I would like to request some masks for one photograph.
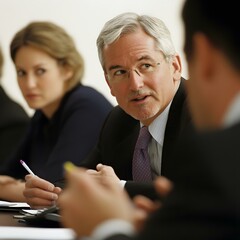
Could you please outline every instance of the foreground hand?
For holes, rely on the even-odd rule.
[[[135,210],[126,192],[116,184],[108,181],[104,185],[89,174],[87,173],[85,169],[74,167],[72,170],[67,172],[66,177],[68,183],[67,187],[59,197],[59,202],[63,225],[74,229],[78,236],[89,236],[95,228],[97,226],[104,221],[112,219],[121,219],[129,222],[133,222],[133,213]]]
[[[35,176],[28,174],[25,178],[26,182],[25,185],[25,189],[23,190],[23,194],[26,199],[26,201],[31,207],[32,208],[38,208],[49,207],[54,205],[58,199],[59,195],[61,191],[61,188],[57,187],[56,187],[51,183],[47,181],[36,176]]]
[[[159,199],[159,201],[153,201],[148,198],[144,196],[139,195],[135,197],[134,197],[133,201],[137,207],[142,209],[149,213],[153,212],[154,211],[158,208],[161,207],[161,203]],[[173,185],[171,181],[166,178],[162,176],[160,176],[156,178],[153,183],[157,192],[160,196],[162,198],[166,197],[171,191],[173,187]]]
[[[116,184],[117,186],[121,186],[120,184],[120,180],[115,173],[113,168],[110,166],[105,165],[101,164],[99,164],[96,166],[96,170],[89,169],[85,171],[88,173],[88,174],[94,177],[101,183],[104,185],[108,184],[109,181]]]
[[[135,228],[139,230],[142,229],[143,225],[144,225],[148,215],[157,210],[162,205],[160,201],[153,201],[148,198],[144,196],[139,195],[133,198],[133,200],[137,210],[135,213],[135,221],[134,219],[135,224]],[[172,189],[173,185],[171,181],[164,177],[160,176],[154,182],[154,183],[156,190],[161,197],[163,197],[167,196]]]

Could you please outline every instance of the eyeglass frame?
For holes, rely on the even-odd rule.
[[[158,66],[160,66],[162,61],[167,59],[169,58],[165,57],[159,61],[155,62],[155,61],[149,57],[142,57],[139,61],[139,63],[134,65],[140,65],[140,66],[147,65],[152,66],[153,68],[151,71],[147,70],[142,70],[138,67],[128,68],[128,69],[123,67],[120,65],[115,65],[110,67],[109,71],[111,72],[111,71],[116,69],[112,75],[111,74],[106,72],[107,79],[113,82],[121,82],[125,80],[129,79],[131,70],[132,71],[135,72],[139,76],[145,76],[152,73],[156,72]],[[123,75],[117,79],[120,75],[113,75],[118,72],[120,71],[124,71],[125,72],[121,74]],[[148,62],[143,62],[143,60],[148,60]],[[117,76],[116,80],[115,78],[114,80],[115,76]]]

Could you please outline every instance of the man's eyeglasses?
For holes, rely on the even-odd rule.
[[[141,77],[147,76],[155,72],[160,64],[160,62],[156,62],[158,63],[142,63],[138,65],[138,66],[131,69],[125,69],[119,66],[114,66],[107,75],[109,79],[110,80],[114,82],[120,82],[126,80],[130,77],[131,71],[135,73],[139,76],[143,76]]]

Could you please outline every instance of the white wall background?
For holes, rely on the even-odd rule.
[[[171,32],[173,41],[177,50],[182,58],[183,70],[183,77],[187,76],[186,64],[182,48],[183,44],[183,28],[181,18],[181,10],[184,0],[91,0],[0,0],[0,44],[2,48],[5,60],[3,76],[1,81],[3,86],[11,97],[18,102],[23,105],[27,112],[31,115],[33,112],[26,104],[18,88],[14,67],[9,55],[9,44],[14,34],[21,28],[31,21],[47,20],[52,21],[65,28],[70,35],[74,38],[78,49],[85,59],[85,73],[83,81],[84,85],[89,85],[95,88],[102,93],[115,105],[116,101],[110,94],[108,87],[104,79],[103,73],[98,59],[95,41],[105,22],[120,13],[128,11],[132,11],[141,14],[150,14],[163,20]]]

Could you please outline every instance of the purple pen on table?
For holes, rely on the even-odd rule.
[[[20,162],[25,169],[32,175],[35,175],[32,171],[23,160],[20,160]]]

